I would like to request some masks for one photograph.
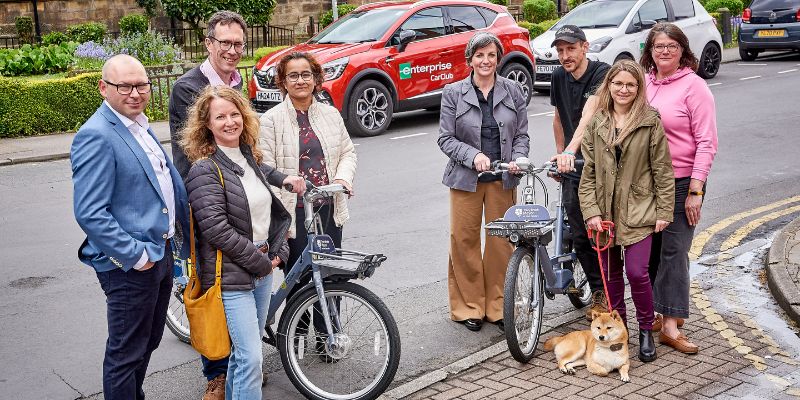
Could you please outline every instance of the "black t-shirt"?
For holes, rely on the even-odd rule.
[[[551,92],[551,105],[555,106],[558,111],[565,138],[565,146],[569,144],[572,139],[581,119],[583,108],[589,98],[599,86],[610,68],[607,63],[589,60],[585,73],[577,80],[561,66],[552,73]],[[582,168],[578,168],[577,173],[569,176],[579,180]],[[583,159],[579,153],[575,157]]]

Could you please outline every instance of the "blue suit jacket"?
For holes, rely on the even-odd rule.
[[[166,212],[166,204],[154,171],[146,154],[134,137],[109,107],[104,103],[79,130],[72,144],[70,157],[72,165],[74,192],[74,213],[78,224],[88,236],[78,250],[79,259],[99,272],[120,268],[126,271],[130,270],[140,258],[143,251],[147,252],[149,260],[156,261],[164,257],[166,236],[169,231],[169,218]],[[175,197],[176,224],[173,245],[180,258],[187,259],[189,250],[188,199],[182,179],[170,160],[166,157],[172,180]]]

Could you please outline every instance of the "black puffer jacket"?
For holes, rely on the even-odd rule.
[[[271,220],[268,236],[270,254],[265,254],[258,250],[252,241],[252,226],[248,202],[240,178],[244,174],[244,170],[219,150],[206,159],[197,160],[192,166],[186,179],[186,187],[196,223],[195,228],[197,239],[197,262],[202,289],[206,290],[213,285],[215,277],[216,250],[220,249],[223,255],[222,290],[250,290],[254,288],[254,279],[268,275],[272,270],[270,258],[277,255],[283,260],[288,259],[288,247],[286,237],[291,221],[290,215],[272,191],[270,184],[280,187],[286,175],[269,166],[256,163],[249,146],[242,145],[240,150],[272,195]],[[218,164],[224,179],[224,190],[221,185],[217,169],[211,158]]]

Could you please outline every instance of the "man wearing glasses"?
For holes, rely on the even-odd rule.
[[[79,260],[95,269],[101,287],[106,296],[108,332],[103,368],[103,389],[105,399],[145,399],[142,386],[152,352],[159,346],[165,325],[173,278],[173,249],[179,249],[179,256],[186,257],[188,224],[188,199],[180,176],[150,129],[144,111],[150,98],[151,86],[144,68],[138,60],[128,55],[118,55],[109,59],[103,67],[98,89],[105,100],[95,113],[79,130],[73,141],[70,154],[74,189],[74,213],[78,223],[87,236],[78,251]]]
[[[169,114],[173,159],[181,177],[185,178],[191,166],[183,150],[179,145],[180,131],[186,119],[188,107],[192,105],[198,93],[208,85],[226,85],[241,91],[242,83],[242,77],[237,68],[246,46],[245,33],[247,26],[244,20],[239,14],[229,11],[219,11],[213,15],[208,22],[207,35],[204,42],[208,52],[208,58],[197,67],[190,70],[177,80],[170,97]]]
[[[185,180],[191,166],[179,142],[181,138],[181,130],[186,120],[188,109],[193,103],[198,94],[208,85],[226,85],[241,91],[242,83],[242,75],[236,70],[246,46],[245,33],[247,26],[244,20],[239,14],[229,11],[219,11],[209,19],[205,44],[209,57],[199,66],[190,70],[178,79],[171,93],[169,108],[169,118],[173,159],[180,176]],[[204,374],[208,381],[203,400],[223,400],[225,396],[225,382],[228,366],[228,358],[213,361],[201,356]]]

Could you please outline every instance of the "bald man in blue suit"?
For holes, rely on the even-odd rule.
[[[78,223],[87,236],[77,253],[81,261],[94,268],[107,300],[108,337],[103,366],[103,388],[105,399],[145,399],[142,386],[152,352],[158,347],[164,330],[173,276],[173,251],[185,259],[189,248],[188,201],[182,179],[149,127],[144,111],[149,100],[151,86],[144,68],[138,60],[126,55],[117,55],[106,61],[98,87],[105,101],[79,130],[73,142],[70,155],[72,166],[74,190],[74,213]]]

